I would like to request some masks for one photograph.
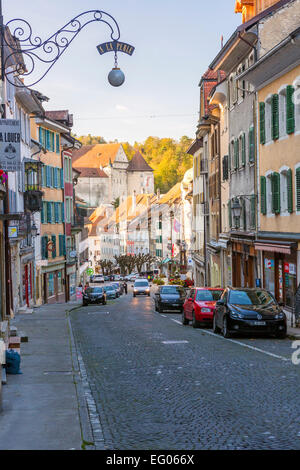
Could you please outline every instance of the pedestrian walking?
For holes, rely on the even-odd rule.
[[[299,284],[295,294],[294,303],[295,315],[295,319],[296,325],[298,325],[300,321],[300,282]]]
[[[123,285],[126,296],[128,292],[128,290],[127,283],[125,282],[124,281]]]

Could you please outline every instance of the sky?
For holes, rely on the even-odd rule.
[[[216,0],[212,2],[201,0],[96,0],[2,0],[5,23],[15,18],[26,19],[32,27],[33,35],[46,39],[76,16],[88,10],[102,10],[113,16],[118,22],[121,32],[121,41],[131,44],[136,48],[133,56],[118,54],[119,65],[126,77],[125,84],[117,89],[108,84],[107,76],[114,65],[114,54],[109,52],[101,57],[95,46],[110,40],[110,30],[106,24],[98,22],[92,23],[82,30],[49,73],[35,88],[51,99],[45,106],[46,110],[68,109],[74,116],[73,132],[78,136],[90,134],[104,137],[106,141],[143,142],[149,136],[179,138],[184,135],[195,138],[199,107],[199,81],[220,49],[222,34],[225,42],[241,22],[241,16],[234,13],[235,0]],[[44,71],[39,63],[36,70]]]

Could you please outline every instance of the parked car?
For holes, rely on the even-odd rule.
[[[165,286],[161,286],[158,291],[155,295],[155,310],[161,313],[167,310],[178,310],[182,313],[185,299],[185,291],[183,287],[174,285],[167,285]]]
[[[134,284],[133,287],[133,297],[135,297],[138,295],[148,295],[150,298],[150,285],[147,279],[137,279]]]
[[[188,292],[184,304],[182,316],[182,324],[187,325],[191,320],[193,328],[198,328],[205,325],[212,325],[213,321],[213,316],[216,305],[216,303],[220,298],[224,290],[219,288],[191,288]]]
[[[112,285],[112,287],[113,285],[116,289],[119,297],[120,296],[123,294],[123,285],[121,283],[117,282],[113,282]]]
[[[104,289],[106,293],[107,299],[116,299],[118,296],[117,290],[114,286],[110,285],[106,285],[105,287],[104,285]]]
[[[106,306],[106,295],[105,291],[103,287],[97,287],[91,286],[86,289],[83,294],[83,306],[87,306],[89,304],[97,304],[101,303]]]
[[[93,277],[93,281],[91,282],[96,283],[104,283],[104,276],[100,275],[96,275]]]
[[[110,281],[110,277],[108,276],[104,276],[104,280],[105,282],[109,282]]]
[[[217,302],[213,320],[213,329],[215,333],[221,332],[225,338],[229,338],[233,332],[246,333],[266,333],[274,335],[278,338],[286,338],[287,324],[286,316],[282,309],[282,305],[278,303],[270,293],[263,289],[247,288],[227,288],[224,292],[220,300]]]

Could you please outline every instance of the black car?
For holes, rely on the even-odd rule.
[[[88,287],[83,293],[83,306],[87,306],[89,304],[97,304],[101,303],[106,306],[106,295],[105,291],[103,287]]]
[[[160,286],[159,291],[155,294],[155,310],[161,314],[164,310],[178,310],[182,313],[185,300],[185,291],[183,287],[174,285],[168,285],[164,286]]]
[[[106,293],[107,299],[116,299],[118,296],[117,291],[112,285],[103,286]]]
[[[220,300],[216,303],[216,307],[213,319],[213,329],[215,333],[221,332],[225,338],[229,338],[233,333],[265,333],[276,336],[278,338],[285,338],[287,330],[287,322],[285,313],[282,310],[282,306],[275,300],[273,296],[264,289],[240,288],[227,288],[224,292]]]

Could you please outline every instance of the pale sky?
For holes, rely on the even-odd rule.
[[[34,35],[46,39],[77,15],[87,10],[100,9],[112,15],[118,22],[121,32],[120,40],[135,46],[136,50],[132,57],[119,53],[119,65],[126,75],[125,85],[117,89],[108,85],[107,76],[114,64],[114,55],[110,53],[100,56],[95,46],[110,40],[109,27],[102,23],[89,24],[77,37],[47,76],[35,87],[51,99],[45,109],[68,109],[74,116],[74,132],[78,135],[101,135],[107,140],[127,141],[131,143],[144,141],[148,136],[169,137],[177,139],[184,135],[194,138],[199,108],[199,81],[220,48],[222,34],[226,41],[241,21],[241,16],[234,13],[234,0],[216,0],[209,2],[201,0],[110,0],[3,0],[4,19],[5,23],[16,17],[25,19],[31,24]]]

